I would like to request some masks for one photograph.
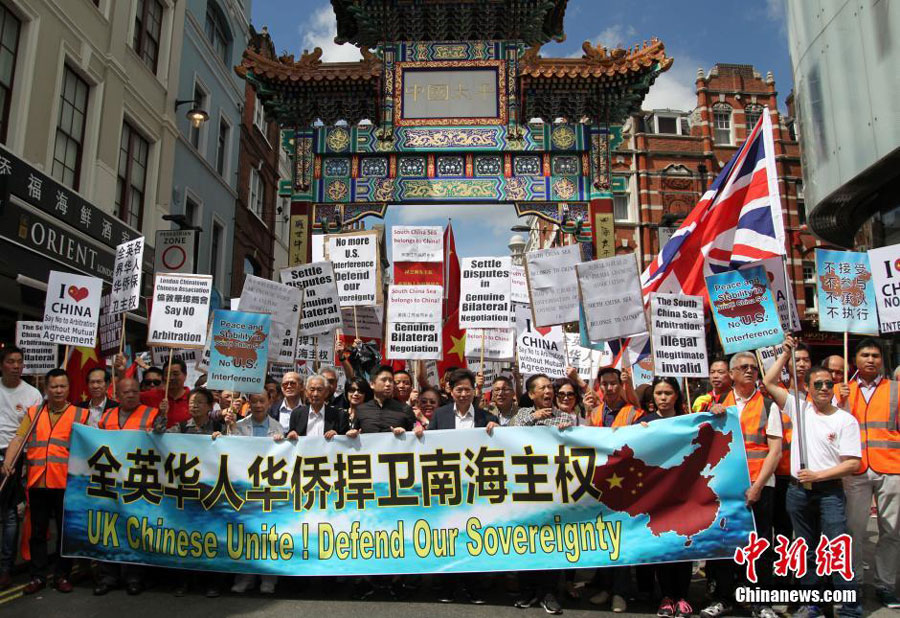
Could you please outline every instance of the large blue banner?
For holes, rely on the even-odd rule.
[[[63,553],[68,556],[196,569],[290,575],[330,575],[500,571],[601,566],[732,557],[736,547],[744,545],[754,522],[743,497],[749,483],[742,433],[734,408],[726,415],[696,414],[613,430],[598,428],[497,428],[490,437],[484,429],[428,431],[423,438],[382,434],[276,443],[269,439],[104,431],[77,424],[73,432],[65,506]]]

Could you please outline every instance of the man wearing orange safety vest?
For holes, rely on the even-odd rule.
[[[713,405],[710,411],[721,414],[726,408],[735,407],[740,416],[740,421],[743,432],[751,485],[746,494],[746,504],[752,508],[758,536],[771,542],[774,494],[774,473],[781,455],[782,430],[780,413],[773,416],[767,413],[773,403],[758,390],[759,369],[755,355],[748,352],[739,352],[730,359],[729,368],[733,389],[721,403]],[[703,618],[718,618],[732,612],[734,600],[736,565],[732,559],[707,561],[707,576],[715,582],[714,595],[709,604],[699,615]],[[759,582],[758,587],[765,590],[771,588],[773,557],[770,549],[762,555],[758,564]],[[777,613],[767,604],[752,604],[750,608],[755,618],[777,618]]]
[[[643,415],[643,411],[628,401],[630,399],[636,399],[631,388],[631,380],[630,371],[626,369],[622,371],[613,367],[606,367],[599,370],[598,379],[603,400],[601,405],[596,408],[590,419],[590,424],[599,427],[617,427],[630,425]]]
[[[856,346],[855,361],[858,372],[855,379],[838,387],[839,406],[851,412],[859,423],[862,446],[862,457],[858,473],[843,479],[847,505],[848,526],[853,540],[853,563],[856,582],[861,585],[864,576],[862,547],[866,534],[873,496],[876,504],[879,535],[875,553],[874,575],[877,598],[885,606],[891,608],[900,607],[894,588],[897,574],[897,557],[900,552],[900,431],[898,427],[898,383],[883,377],[883,358],[880,344],[875,339],[865,338]]]
[[[98,428],[108,430],[153,431],[160,433],[166,431],[166,417],[160,414],[158,409],[140,404],[140,386],[136,379],[124,378],[117,383],[118,406],[106,410],[98,422]],[[106,594],[120,584],[120,570],[125,583],[127,595],[138,595],[142,589],[143,569],[138,565],[101,562],[99,570],[99,579],[94,589],[94,595],[99,596]]]
[[[63,502],[67,479],[70,439],[74,423],[87,424],[90,410],[75,407],[69,401],[69,380],[63,369],[54,369],[45,374],[47,402],[28,410],[8,448],[8,456],[3,466],[4,476],[12,474],[11,462],[16,459],[23,446],[27,447],[26,455],[27,487],[31,519],[30,551],[32,579],[23,590],[27,594],[35,593],[46,586],[48,562],[47,535],[51,516],[56,521],[58,558],[55,565],[54,584],[58,591],[66,593],[73,591],[70,580],[71,560],[63,557],[61,551]],[[36,427],[25,442],[33,423]]]

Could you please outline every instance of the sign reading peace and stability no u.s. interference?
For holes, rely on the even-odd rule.
[[[367,433],[355,439],[307,437],[294,442],[241,438],[103,431],[77,424],[73,432],[65,505],[64,556],[206,570],[294,575],[334,575],[457,572],[575,568],[731,557],[753,529],[752,515],[743,502],[749,479],[739,419],[734,412],[719,417],[702,413],[617,429],[540,427],[457,430],[427,432],[422,439]]]

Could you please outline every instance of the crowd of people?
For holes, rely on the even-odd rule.
[[[0,349],[0,452],[7,483],[0,497],[1,548],[0,587],[10,586],[20,525],[18,508],[27,490],[29,517],[30,579],[24,592],[36,593],[49,582],[48,528],[55,519],[59,540],[70,435],[74,422],[106,429],[257,437],[284,440],[391,432],[396,435],[442,430],[481,429],[491,433],[506,427],[552,426],[561,431],[574,426],[618,428],[653,423],[691,412],[721,414],[736,407],[743,433],[750,483],[745,502],[753,512],[757,535],[775,545],[776,535],[805,540],[810,568],[795,580],[774,577],[772,548],[757,562],[758,588],[857,590],[858,599],[836,607],[839,616],[860,616],[864,573],[862,547],[873,503],[878,526],[878,540],[872,569],[877,600],[887,608],[900,608],[895,592],[900,526],[900,432],[898,425],[898,383],[884,374],[884,356],[879,341],[865,338],[856,347],[851,380],[842,357],[832,356],[813,366],[809,348],[788,336],[782,352],[763,376],[756,354],[744,352],[710,362],[707,390],[689,402],[680,380],[660,375],[635,389],[630,371],[604,366],[587,382],[572,368],[559,380],[540,374],[523,379],[516,371],[496,376],[487,389],[483,377],[462,368],[446,370],[439,384],[428,384],[423,372],[379,367],[366,376],[349,374],[343,392],[338,392],[338,374],[330,367],[306,377],[292,371],[267,382],[265,392],[249,394],[206,389],[203,378],[188,388],[186,364],[176,356],[167,367],[144,369],[140,381],[131,376],[118,380],[113,401],[107,372],[101,368],[88,371],[89,400],[72,404],[66,371],[54,369],[45,376],[42,393],[22,378],[23,353],[12,345]],[[735,588],[746,584],[744,569],[732,559],[706,561],[706,599],[690,599],[691,562],[678,562],[598,569],[589,585],[589,603],[623,613],[634,597],[653,601],[661,618],[695,615],[691,601],[700,604],[701,618],[718,618],[737,611]],[[516,607],[540,606],[550,614],[561,614],[563,596],[578,600],[583,590],[570,571],[530,571],[518,573]],[[848,533],[853,541],[852,565],[855,578],[849,581],[836,572],[825,582],[814,567],[821,534],[833,539]],[[138,565],[97,564],[94,593],[102,596],[118,586],[138,595],[147,582],[147,569]],[[484,579],[470,575],[435,575],[437,600],[483,603]],[[420,577],[357,578],[352,595],[361,600],[384,588],[399,598],[419,585]],[[173,578],[176,594],[185,594],[191,586],[210,596],[219,596],[225,583],[222,574],[186,571]],[[61,592],[71,592],[71,561],[58,555],[53,564],[53,586]],[[229,590],[242,595],[257,586],[254,575],[237,575]],[[798,618],[816,618],[825,608],[807,603],[791,612]],[[756,618],[775,618],[778,614],[766,603],[746,606]],[[271,595],[278,583],[274,576],[260,577],[259,592]],[[125,372],[125,358],[116,358],[118,374]],[[27,448],[18,466],[13,465],[22,449]]]

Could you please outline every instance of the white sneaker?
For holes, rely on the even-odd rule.
[[[261,576],[261,580],[260,591],[261,594],[274,594],[276,584],[277,580],[277,576]]]
[[[255,582],[255,575],[249,574],[240,574],[235,576],[235,582],[231,589],[231,592],[239,594],[244,594],[254,586]]]
[[[609,600],[610,596],[609,592],[604,590],[599,592],[595,594],[589,599],[591,604],[598,605],[602,605],[606,604]]]
[[[627,604],[625,598],[617,594],[612,596],[612,601],[611,608],[614,613],[624,613],[627,608]]]

